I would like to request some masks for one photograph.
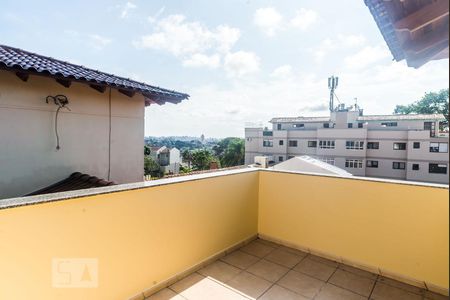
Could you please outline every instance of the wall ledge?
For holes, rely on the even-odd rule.
[[[68,200],[82,197],[105,194],[153,187],[187,182],[212,178],[239,174],[253,172],[267,172],[291,174],[325,177],[336,178],[344,180],[359,180],[371,182],[378,182],[392,184],[397,184],[428,187],[449,189],[449,185],[429,183],[378,178],[351,176],[344,176],[332,175],[309,172],[302,172],[275,170],[271,169],[251,168],[244,168],[246,169],[227,170],[209,173],[183,176],[157,180],[140,182],[95,188],[56,193],[41,195],[0,199],[0,210],[28,205],[32,205],[58,201]]]

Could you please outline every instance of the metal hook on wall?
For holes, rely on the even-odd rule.
[[[64,95],[60,95],[52,96],[50,95],[46,97],[46,103],[48,103],[51,101],[53,101],[55,105],[59,106],[58,107],[56,111],[55,122],[55,132],[57,145],[56,146],[56,147],[57,152],[60,148],[59,140],[58,127],[58,116],[61,109],[64,108],[70,111],[70,108],[66,106],[69,102],[68,98]]]

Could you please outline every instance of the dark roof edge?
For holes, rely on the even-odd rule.
[[[158,91],[147,91],[143,89],[108,83],[109,82],[101,82],[96,80],[88,79],[84,77],[76,78],[73,76],[66,76],[59,72],[53,74],[47,70],[39,71],[33,68],[24,69],[18,63],[12,67],[10,67],[0,61],[0,69],[16,72],[21,72],[47,77],[59,79],[63,78],[77,82],[88,84],[92,84],[130,91],[141,93],[145,97],[150,97],[150,95],[158,95]],[[190,95],[186,93],[177,92],[177,91],[150,85],[146,83],[105,72],[57,59],[18,48],[0,44],[0,46],[8,48],[41,58],[48,60],[50,60],[77,68],[82,68],[88,71],[93,72],[112,77],[122,80],[127,81],[147,87],[151,89],[156,89],[162,92],[159,96],[166,98],[172,98],[180,100],[188,99]]]
[[[364,0],[365,5],[369,8],[371,14],[376,23],[378,28],[382,35],[390,51],[393,56],[394,60],[400,61],[406,57],[403,51],[396,35],[394,27],[385,6],[384,0]]]

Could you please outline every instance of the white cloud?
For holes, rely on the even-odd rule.
[[[290,23],[294,28],[298,28],[303,31],[304,31],[310,28],[313,24],[317,22],[318,18],[318,15],[316,11],[308,9],[302,8],[297,11],[296,12],[295,17],[291,19]]]
[[[356,47],[364,45],[366,42],[366,38],[362,35],[360,34],[356,35],[350,34],[346,35],[340,34],[338,35],[338,39],[342,46],[351,47]]]
[[[270,36],[274,36],[277,30],[281,29],[282,25],[283,17],[275,8],[271,7],[267,7],[265,8],[261,8],[257,9],[255,13],[253,18],[254,24],[262,29],[264,33]]]
[[[232,52],[232,49],[242,34],[239,29],[223,24],[211,29],[200,23],[195,21],[191,22],[187,21],[185,16],[181,15],[171,15],[157,22],[153,33],[143,36],[137,41],[133,41],[134,47],[167,51],[179,59],[185,67],[199,67],[218,68],[223,66],[229,76],[236,76],[240,77],[254,72],[259,69],[259,59],[254,53],[243,51]]]
[[[123,5],[121,9],[120,18],[122,18],[123,19],[128,17],[131,11],[137,8],[137,6],[131,2],[127,2],[127,3]]]
[[[390,52],[383,46],[366,46],[358,52],[352,55],[345,58],[344,61],[348,68],[357,69],[361,69],[366,67],[378,61],[390,56]]]
[[[163,7],[160,8],[153,16],[149,16],[148,19],[149,22],[152,23],[156,22],[159,17],[164,13],[165,9],[164,5]]]
[[[310,49],[310,52],[313,53],[314,59],[317,63],[323,62],[326,56],[330,53],[337,49],[342,49],[355,48],[363,46],[366,42],[365,36],[360,35],[348,34],[346,35],[340,34],[335,38],[326,38],[316,47]]]
[[[327,54],[336,48],[336,42],[329,38],[326,38],[320,43],[318,47],[311,49],[312,54],[313,53],[315,61],[318,63],[322,62]]]
[[[109,38],[98,34],[88,34],[79,32],[75,30],[64,30],[64,33],[68,39],[70,39],[71,43],[75,42],[83,46],[84,47],[89,47],[96,50],[101,50],[107,46],[112,43],[112,39]]]
[[[292,66],[288,65],[282,65],[274,70],[271,74],[272,77],[284,79],[289,77],[292,76]]]
[[[101,36],[97,34],[91,34],[89,35],[88,36],[89,40],[89,44],[95,49],[100,50],[107,46],[108,45],[112,42],[112,40],[103,36]]]
[[[218,54],[210,55],[210,56],[203,54],[194,54],[189,58],[184,60],[183,62],[183,66],[190,67],[200,67],[217,68],[220,66],[221,60],[220,56]]]
[[[254,24],[260,28],[267,36],[273,37],[278,31],[285,30],[291,28],[295,28],[304,31],[308,30],[312,25],[316,23],[318,19],[318,15],[316,11],[309,9],[301,8],[295,12],[295,16],[291,19],[289,21],[284,18],[282,14],[272,7],[267,7],[263,8],[260,8],[255,11],[253,19]]]
[[[165,50],[176,56],[201,52],[205,51],[213,46],[214,40],[213,33],[199,23],[197,22],[185,22],[185,16],[181,15],[171,15],[157,23],[157,32],[142,37],[140,41],[135,44],[141,46],[139,47],[154,49]]]
[[[226,25],[219,25],[216,30],[216,35],[215,33],[214,37],[218,45],[217,49],[222,52],[228,52],[235,44],[239,39],[241,34],[239,29],[238,28],[234,28]]]
[[[146,110],[146,135],[189,135],[198,136],[203,133],[207,136],[221,137],[232,136],[244,136],[244,128],[246,123],[260,123],[265,126],[272,117],[279,116],[327,116],[328,92],[326,78],[307,73],[294,73],[291,80],[265,80],[260,77],[252,77],[245,81],[239,80],[233,81],[225,87],[219,83],[188,87],[185,91],[191,95],[190,100],[177,105],[152,106]],[[339,74],[340,80],[340,85],[337,92],[340,100],[349,105],[354,103],[354,98],[358,96],[358,103],[364,110],[365,114],[388,114],[392,112],[396,104],[404,104],[411,103],[421,98],[426,91],[433,91],[448,87],[448,61],[433,61],[418,69],[408,68],[404,62],[391,62],[375,65],[361,70],[351,69],[342,70]],[[172,122],[175,118],[179,122]]]
[[[303,107],[298,111],[303,112],[309,112],[313,113],[318,112],[328,112],[329,107],[328,106],[326,103],[319,103],[317,104]]]
[[[236,77],[241,77],[247,74],[253,73],[259,70],[260,64],[260,58],[256,54],[252,52],[242,51],[238,51],[233,53],[229,53],[225,56],[224,63],[224,67],[227,72],[229,76]]]
[[[163,50],[167,51],[176,56],[180,56],[200,53],[204,53],[209,50],[227,51],[236,43],[240,36],[240,30],[226,25],[221,25],[212,31],[198,22],[187,22],[185,16],[181,15],[171,15],[157,22],[155,33],[143,36],[137,41],[132,43],[137,47],[152,49]]]

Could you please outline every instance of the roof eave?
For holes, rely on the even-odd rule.
[[[184,100],[186,100],[191,96],[183,93],[174,92],[173,91],[174,95],[166,95],[162,93],[143,91],[140,89],[134,89],[120,85],[110,84],[105,83],[94,80],[90,80],[78,78],[76,78],[73,76],[65,76],[62,74],[52,74],[46,71],[40,72],[36,70],[32,69],[25,69],[18,67],[8,67],[1,63],[0,64],[0,70],[4,70],[12,72],[18,74],[18,73],[50,78],[57,80],[70,80],[70,81],[88,85],[92,87],[99,92],[104,93],[95,87],[106,88],[110,88],[131,93],[136,93],[140,94],[146,98],[145,105],[148,106],[153,103],[157,104],[162,105],[168,102],[170,103],[177,104]]]

